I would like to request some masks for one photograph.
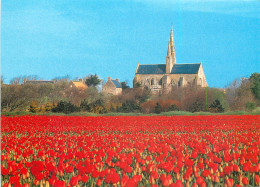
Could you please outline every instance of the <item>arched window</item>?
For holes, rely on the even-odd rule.
[[[151,85],[154,85],[154,79],[151,79]]]
[[[179,81],[178,82],[178,87],[184,86],[183,85],[183,81],[184,83],[183,77],[180,77]]]
[[[151,80],[147,79],[144,81],[144,85],[148,87],[150,87],[150,81]]]
[[[159,80],[159,85],[162,85],[162,79]]]

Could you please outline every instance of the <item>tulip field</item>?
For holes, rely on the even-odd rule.
[[[53,186],[57,187],[74,186],[93,186],[120,187],[149,186],[153,187],[162,186],[260,186],[260,115],[244,115],[242,116],[174,116],[170,117],[164,116],[106,116],[95,117],[67,116],[20,116],[2,117],[1,130],[1,185],[5,187],[14,186]]]

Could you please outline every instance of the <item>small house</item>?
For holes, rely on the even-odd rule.
[[[119,83],[119,79],[114,79],[116,80],[111,79],[111,77],[108,77],[108,79],[106,83],[104,85],[102,89],[102,92],[105,93],[116,95],[120,95],[122,92],[122,87],[120,81]]]

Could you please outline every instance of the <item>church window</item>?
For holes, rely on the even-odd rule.
[[[162,79],[160,79],[159,84],[160,85],[162,85]]]
[[[151,80],[151,85],[154,85],[154,79]]]
[[[180,77],[180,78],[178,82],[178,87],[184,86],[183,85],[183,77]]]

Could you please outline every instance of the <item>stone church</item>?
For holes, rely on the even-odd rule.
[[[164,91],[168,92],[179,87],[189,86],[187,85],[195,86],[208,87],[206,80],[202,65],[202,63],[186,64],[176,64],[175,52],[175,48],[173,38],[173,31],[171,27],[170,37],[168,44],[168,49],[166,59],[166,64],[138,64],[136,69],[135,76],[133,82],[133,86],[134,88],[139,86],[144,87],[148,87],[154,93],[163,93]]]

